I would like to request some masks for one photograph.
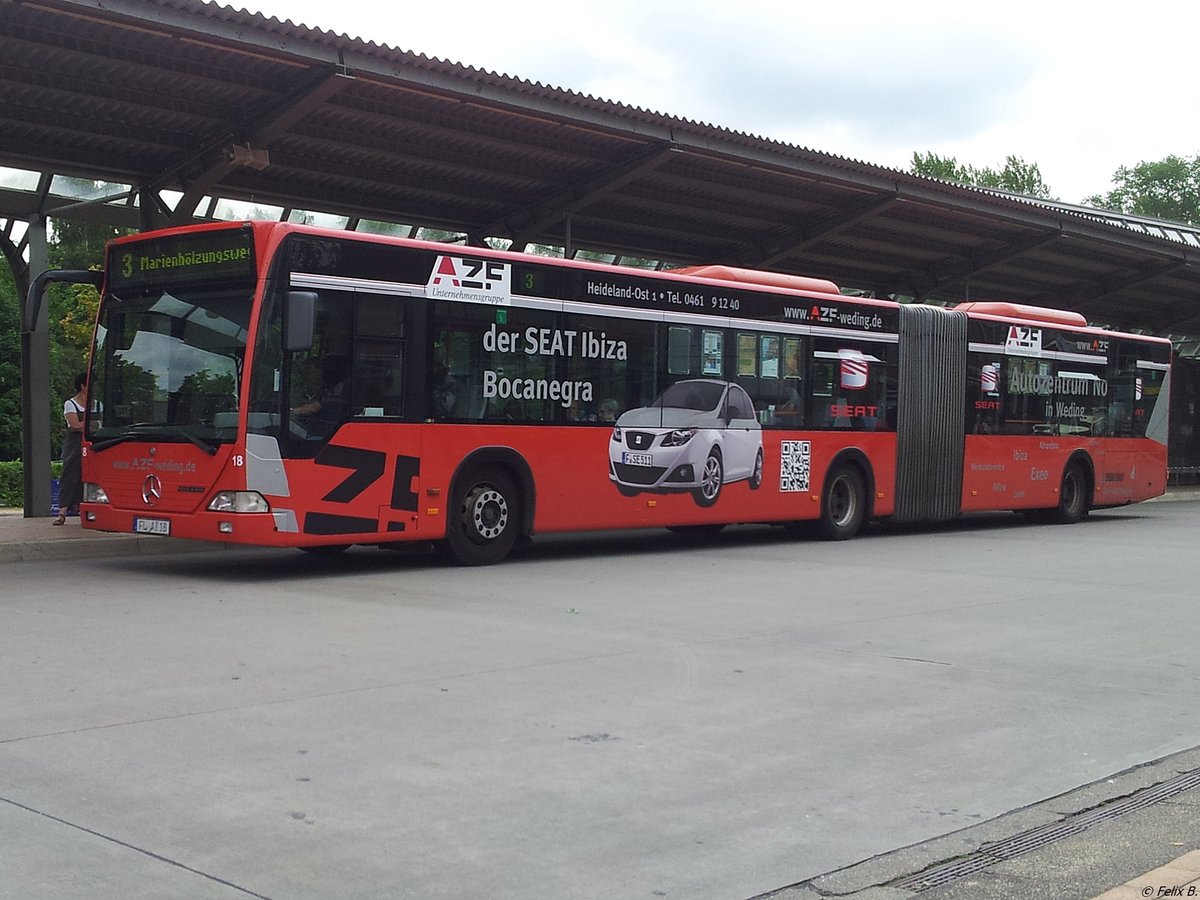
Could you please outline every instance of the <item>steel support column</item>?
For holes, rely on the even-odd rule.
[[[21,343],[22,448],[25,517],[49,517],[51,505],[50,448],[50,365],[48,315],[48,302],[38,303],[36,319],[30,323],[28,317],[33,313],[26,308],[30,300],[27,290],[20,296],[22,328]],[[29,272],[38,274],[48,268],[47,235],[47,220],[37,215],[29,220],[27,239],[30,253]]]

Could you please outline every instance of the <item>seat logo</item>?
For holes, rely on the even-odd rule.
[[[144,479],[142,489],[142,499],[147,506],[154,506],[162,498],[162,487],[160,479],[155,474],[150,474]]]

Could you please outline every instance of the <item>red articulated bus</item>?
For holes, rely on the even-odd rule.
[[[88,528],[315,550],[432,540],[459,564],[501,561],[518,540],[539,533],[651,527],[712,531],[730,523],[794,523],[809,520],[829,539],[851,538],[869,519],[937,523],[967,511],[1012,510],[1050,521],[1077,522],[1092,508],[1122,505],[1162,494],[1166,484],[1169,341],[1090,328],[1078,314],[1002,303],[964,303],[953,309],[844,297],[830,281],[713,266],[657,272],[274,223],[232,223],[180,228],[119,239],[110,244],[93,354],[84,464],[84,524]]]

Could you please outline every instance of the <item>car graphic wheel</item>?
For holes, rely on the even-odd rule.
[[[618,482],[614,482],[617,490],[622,496],[629,497],[635,497],[642,493],[638,489],[627,486]]]
[[[859,470],[852,465],[842,464],[833,469],[827,477],[822,496],[819,530],[822,537],[828,540],[846,540],[857,534],[863,523],[866,511],[866,502],[863,478]]]
[[[751,490],[757,490],[761,485],[763,480],[764,462],[764,456],[762,448],[758,450],[754,467],[749,479],[749,486]]]
[[[454,504],[448,511],[447,531],[443,547],[452,562],[468,566],[493,564],[503,559],[515,545],[519,530],[520,497],[514,481],[503,471],[497,469],[469,473],[455,497]]]
[[[708,456],[702,469],[698,487],[692,491],[695,502],[702,507],[710,507],[717,501],[723,484],[723,461],[718,447],[713,447]]]

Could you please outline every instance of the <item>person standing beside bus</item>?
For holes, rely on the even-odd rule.
[[[58,526],[65,524],[67,514],[77,515],[82,496],[82,478],[81,467],[84,418],[87,401],[87,375],[81,373],[75,377],[76,394],[64,402],[63,411],[66,429],[62,452],[63,467],[60,479],[58,514],[51,524]]]

